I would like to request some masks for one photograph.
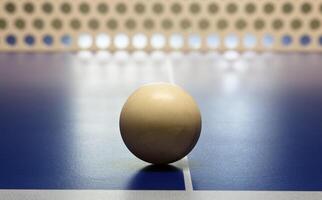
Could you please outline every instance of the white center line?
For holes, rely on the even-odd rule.
[[[181,160],[182,162],[182,167],[184,178],[185,187],[186,191],[193,191],[193,189],[191,177],[188,160],[187,156],[186,156]],[[171,58],[168,57],[166,60],[166,69],[168,73],[169,81],[171,84],[175,84],[175,80],[173,71],[173,67],[172,63]]]
[[[166,61],[166,69],[168,73],[169,82],[172,84],[175,84],[174,74],[173,71],[173,67],[172,63],[171,58],[167,58]]]
[[[189,167],[189,164],[187,156],[186,156],[182,159],[183,165],[183,171],[184,179],[185,187],[186,191],[193,191],[192,181],[191,179],[191,175]]]

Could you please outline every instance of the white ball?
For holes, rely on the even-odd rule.
[[[155,83],[142,86],[133,93],[127,100],[122,109],[120,117],[120,127],[121,135],[125,144],[132,153],[139,158],[147,162],[155,164],[166,164],[174,162],[184,157],[193,149],[199,138],[201,130],[201,115],[198,106],[191,96],[180,87],[172,84],[164,83]]]

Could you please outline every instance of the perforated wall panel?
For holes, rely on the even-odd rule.
[[[149,51],[156,49],[167,51],[174,50],[186,51],[193,50],[198,50],[202,51],[235,49],[240,51],[252,49],[258,51],[274,50],[279,51],[322,51],[322,0],[104,0],[0,0],[0,51],[72,51],[82,49],[97,50],[101,49],[114,50],[122,49],[131,51],[138,49]]]

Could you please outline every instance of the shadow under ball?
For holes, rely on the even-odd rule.
[[[145,85],[136,90],[127,100],[122,109],[120,117],[120,130],[123,141],[129,150],[137,157],[144,161],[155,164],[166,164],[174,162],[184,157],[193,149],[199,138],[201,130],[201,115],[198,106],[190,95],[181,88],[173,84],[165,83],[154,83]]]

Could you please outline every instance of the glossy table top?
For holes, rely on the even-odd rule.
[[[211,53],[207,54],[192,53],[188,55],[176,53],[166,55],[157,52],[150,55],[136,52],[133,56],[120,51],[116,54],[81,52],[77,54],[26,54],[4,53],[0,55],[0,189],[87,189],[128,190],[186,190],[185,170],[190,169],[193,190],[241,190],[322,191],[322,57],[318,54],[257,54],[250,52],[241,55],[231,52],[224,54]],[[118,123],[121,107],[130,93],[140,85],[156,81],[173,82],[185,88],[197,101],[201,109],[203,121],[203,130],[198,144],[188,157],[188,162],[181,162],[165,167],[150,166],[132,155],[126,148],[119,134]]]

